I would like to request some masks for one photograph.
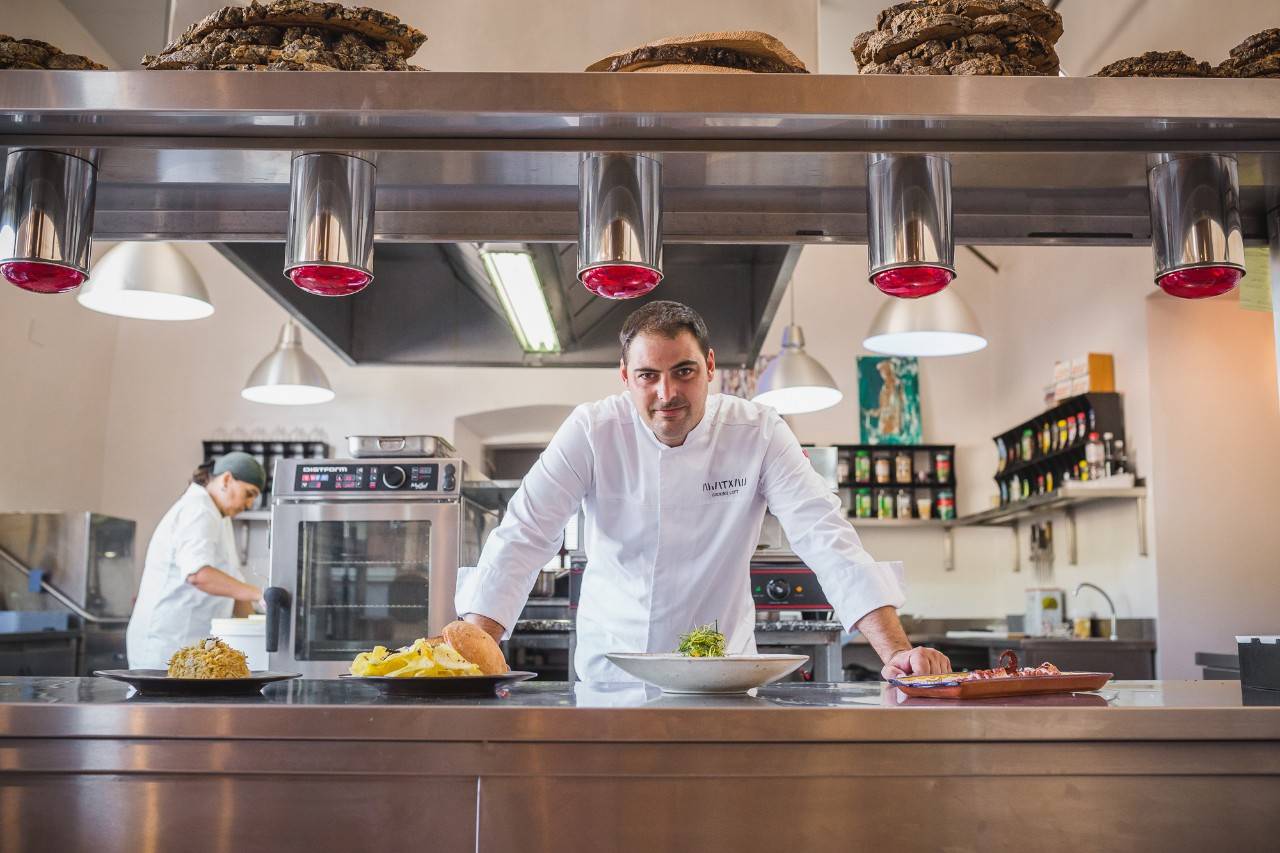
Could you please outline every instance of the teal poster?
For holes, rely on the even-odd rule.
[[[919,370],[917,357],[875,357],[859,356],[857,360],[860,414],[861,443],[893,445],[918,444],[922,442],[922,426],[919,396]]]

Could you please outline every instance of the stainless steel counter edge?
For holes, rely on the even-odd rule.
[[[1086,701],[1110,700],[1108,707],[1054,706],[1050,697],[1012,705],[943,704],[936,707],[884,706],[876,685],[806,685],[772,688],[755,697],[673,697],[654,693],[642,707],[576,707],[573,687],[556,683],[515,690],[505,699],[384,704],[377,695],[350,697],[341,703],[285,704],[287,696],[223,702],[106,701],[89,704],[26,702],[0,703],[0,744],[7,738],[122,738],[459,742],[522,742],[773,743],[1148,741],[1280,741],[1280,707],[1242,707],[1238,682],[1116,682]]]

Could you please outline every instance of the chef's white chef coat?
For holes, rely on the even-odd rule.
[[[730,654],[754,652],[755,613],[748,569],[767,507],[778,518],[796,554],[813,570],[843,625],[851,626],[868,612],[886,605],[901,606],[905,598],[892,566],[873,561],[821,476],[816,473],[789,427],[774,410],[731,395],[709,395],[704,416],[679,448],[663,445],[638,414],[627,394],[576,407],[510,500],[505,517],[486,543],[477,566],[460,569],[455,604],[459,614],[480,613],[510,628],[516,623],[539,570],[558,549],[564,527],[580,506],[584,509],[586,565],[578,608],[575,668],[584,681],[624,681],[632,678],[607,661],[604,654],[615,651],[673,652],[681,635],[697,625],[718,622]]]
[[[231,598],[207,594],[186,582],[187,577],[207,564],[239,580],[243,579],[230,518],[222,515],[203,485],[191,484],[182,496],[161,519],[149,543],[140,588],[126,634],[128,660],[131,668],[166,669],[172,653],[209,635],[213,619],[233,616],[234,602]]]

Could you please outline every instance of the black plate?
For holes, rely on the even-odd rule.
[[[170,678],[165,670],[153,669],[95,670],[94,675],[124,682],[135,688],[140,695],[153,696],[241,696],[258,694],[266,684],[300,677],[299,673],[284,673],[259,670],[244,678],[209,679]]]
[[[537,673],[525,671],[511,671],[500,675],[413,678],[405,677],[340,675],[342,680],[372,686],[388,696],[410,696],[425,697],[448,696],[496,696],[500,688],[536,677]]]

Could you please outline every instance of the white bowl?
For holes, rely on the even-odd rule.
[[[606,658],[632,676],[656,686],[669,693],[702,694],[742,693],[778,680],[796,669],[808,660],[808,656],[781,654],[737,655],[716,658],[708,657],[690,657],[677,654],[627,653],[608,653]]]

